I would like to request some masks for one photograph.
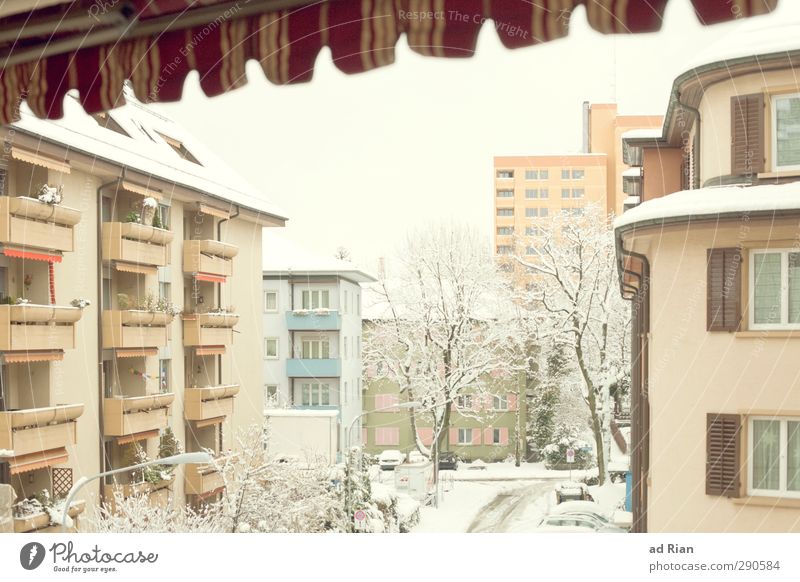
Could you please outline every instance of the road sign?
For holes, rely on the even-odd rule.
[[[575,450],[572,448],[568,448],[566,452],[566,462],[569,464],[573,464],[575,461]]]
[[[359,522],[364,521],[366,518],[366,513],[362,510],[360,509],[355,511],[354,515],[354,519]]]

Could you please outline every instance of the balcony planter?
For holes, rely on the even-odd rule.
[[[14,531],[17,533],[23,533],[35,531],[44,530],[52,525],[50,515],[46,510],[33,515],[22,517],[14,517]],[[75,501],[70,504],[68,512],[69,516],[74,519],[85,510],[85,501]],[[60,531],[60,525],[52,531]],[[74,529],[77,529],[77,525]]]
[[[74,225],[80,221],[82,215],[79,210],[59,205],[50,205],[29,197],[0,197],[0,242],[49,250],[74,251]]]
[[[45,305],[31,304],[19,304],[15,305],[4,305],[0,307],[9,309],[9,318],[12,323],[74,323],[80,320],[82,315],[82,310],[76,307],[66,306]]]
[[[183,259],[185,273],[203,273],[225,277],[232,275],[233,258],[238,254],[238,246],[213,240],[184,240]]]
[[[83,315],[79,308],[67,306],[53,306],[30,304],[20,304],[18,305],[0,305],[0,351],[16,351],[70,349],[75,348],[75,324]]]
[[[186,419],[196,421],[232,415],[233,411],[234,398],[239,392],[240,388],[238,384],[196,388],[185,388],[184,410]]]
[[[232,328],[237,324],[240,316],[238,314],[224,313],[202,313],[196,315],[199,323],[202,327],[209,327]]]
[[[104,260],[113,260],[153,266],[164,266],[168,264],[170,256],[169,245],[174,237],[174,233],[167,230],[139,223],[131,222],[122,223],[118,222],[103,223],[102,236],[102,247]]]
[[[239,315],[227,313],[203,313],[199,314],[187,314],[183,316],[184,322],[184,344],[188,346],[231,345],[233,341],[233,327],[238,323]]]
[[[103,312],[102,316],[103,334],[103,348],[130,348],[163,347],[167,345],[169,337],[168,324],[173,320],[173,316],[165,312],[153,312],[141,310],[112,310]]]
[[[106,436],[122,436],[166,428],[168,423],[169,409],[175,398],[175,393],[167,393],[123,398],[104,398],[104,427]]]
[[[60,448],[76,443],[76,419],[81,416],[84,411],[84,404],[73,404],[39,408],[6,411],[0,412],[0,449],[14,450],[15,455],[22,455]]]

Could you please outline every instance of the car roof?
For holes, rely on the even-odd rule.
[[[610,513],[597,503],[596,502],[581,500],[572,500],[563,502],[551,508],[549,513],[552,515],[574,512],[581,512],[594,513],[606,517],[610,517]]]

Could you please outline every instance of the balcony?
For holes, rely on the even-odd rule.
[[[154,312],[139,310],[114,310],[102,312],[103,337],[103,348],[146,348],[165,347],[169,339],[169,330],[168,325],[173,319],[173,315],[163,312]]]
[[[75,404],[38,408],[6,411],[0,412],[0,449],[12,450],[17,456],[63,448],[76,443],[76,419],[81,416],[84,410],[84,404]]]
[[[105,436],[122,436],[163,429],[168,426],[169,408],[175,397],[175,393],[166,393],[132,397],[104,398],[104,430]]]
[[[286,362],[287,376],[291,377],[308,378],[328,378],[339,377],[341,374],[341,359],[337,358],[333,359],[288,359]]]
[[[18,305],[0,305],[0,351],[14,351],[70,349],[75,348],[75,323],[82,317],[82,311],[77,307],[27,304]]]
[[[2,196],[0,200],[0,243],[55,251],[70,252],[74,250],[74,227],[82,218],[79,210],[59,205],[50,205],[28,197],[16,197]]]
[[[184,405],[185,419],[192,421],[199,421],[233,415],[234,398],[239,392],[240,388],[238,384],[217,386],[196,388],[186,388]]]
[[[289,331],[333,331],[341,329],[341,318],[338,310],[301,310],[288,311],[286,314],[287,327]]]
[[[42,533],[61,532],[61,526],[52,523],[48,511],[42,511],[42,512],[22,517],[14,517],[14,532],[19,533],[28,533],[33,532]],[[75,522],[73,531],[77,531],[77,517],[85,511],[85,501],[75,501],[70,504],[70,508],[68,514]]]
[[[232,275],[233,258],[238,254],[238,246],[213,240],[185,240],[183,250],[183,269],[185,273],[193,274],[200,273],[223,277],[227,277]]]
[[[195,495],[206,496],[219,490],[225,486],[223,474],[218,467],[225,464],[226,459],[223,457],[216,459],[216,464],[192,464],[186,465],[185,480],[185,495]]]
[[[239,315],[227,313],[203,313],[199,314],[187,314],[183,315],[184,331],[184,346],[220,346],[233,345],[233,327],[238,323]]]
[[[165,266],[169,263],[169,243],[173,240],[174,234],[170,231],[138,223],[129,222],[125,223],[115,222],[103,223],[102,232],[102,251],[104,260],[113,260],[156,267]]]

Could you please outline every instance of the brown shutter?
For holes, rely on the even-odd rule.
[[[736,248],[724,248],[722,249],[709,249],[707,255],[707,331],[738,331],[741,317],[741,250]]]
[[[740,462],[741,420],[739,414],[722,414],[708,413],[707,421],[706,494],[730,497],[740,497],[740,477],[741,471]]]
[[[764,97],[761,93],[731,97],[731,175],[737,175],[752,176],[757,173],[764,171],[765,145],[764,118]]]

